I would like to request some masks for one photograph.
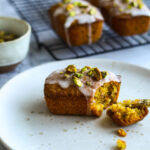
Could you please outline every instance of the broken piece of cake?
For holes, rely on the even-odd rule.
[[[113,74],[115,73],[104,71],[100,71],[97,67],[93,68],[88,66],[86,66],[80,69],[77,69],[75,65],[69,65],[67,68],[53,72],[47,77],[45,82],[44,91],[45,98],[48,108],[52,113],[62,115],[84,115],[101,116],[103,110],[114,103],[116,103],[118,98],[119,92],[120,91],[121,77],[118,75]]]
[[[141,100],[137,99],[133,101],[130,100],[126,100],[122,102],[120,102],[116,104],[114,104],[108,108],[107,113],[108,116],[118,125],[123,126],[127,126],[135,123],[144,119],[144,118],[148,113],[147,105],[148,107],[150,104],[149,100]]]

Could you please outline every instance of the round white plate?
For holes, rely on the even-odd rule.
[[[150,70],[140,67],[110,60],[93,59],[80,59],[76,60],[72,60],[55,62],[39,66],[22,73],[11,80],[0,90],[0,136],[1,140],[9,149],[18,150],[101,150],[115,150],[116,142],[119,137],[117,136],[116,131],[119,128],[103,113],[102,117],[99,118],[82,116],[58,116],[51,114],[48,110],[43,97],[44,80],[51,72],[57,69],[63,68],[70,64],[74,64],[80,67],[87,65],[99,67],[102,70],[108,70],[122,75],[122,83],[119,100],[141,98],[150,98]],[[126,141],[128,150],[138,150],[150,148],[150,140],[149,136],[150,130],[150,116],[148,115],[144,120],[134,125],[124,128],[128,130],[126,138],[121,138]]]

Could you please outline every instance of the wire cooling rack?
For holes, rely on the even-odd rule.
[[[49,7],[60,0],[9,0],[10,3],[14,6],[16,10],[22,18],[26,20],[31,24],[33,32],[39,48],[44,47],[54,59],[59,60],[73,58],[77,58],[89,56],[98,54],[103,53],[120,50],[137,46],[149,44],[150,42],[150,31],[144,34],[140,35],[133,36],[127,37],[122,37],[113,32],[105,23],[104,28],[104,29],[102,37],[99,41],[91,45],[87,45],[76,47],[68,47],[55,33],[51,28],[48,16],[48,11]],[[150,0],[145,0],[145,2],[149,7],[150,5]]]

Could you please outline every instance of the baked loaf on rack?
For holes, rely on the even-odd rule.
[[[87,2],[86,1],[78,0],[64,0],[64,1],[57,4],[56,4],[50,8],[49,13],[50,18],[52,27],[61,38],[70,46],[79,46],[85,44],[90,44],[97,41],[101,36],[102,32],[103,24],[103,18],[98,9],[93,6]]]
[[[148,31],[148,30],[150,26],[150,11],[148,7],[141,1],[143,0],[89,0],[91,3],[100,8],[102,13],[104,17],[106,22],[112,27],[112,29],[120,35],[124,36],[128,36],[138,34],[144,33],[144,32]]]
[[[102,71],[101,71],[97,68],[92,68],[88,66],[85,66],[85,67],[81,69],[77,69],[74,65],[70,65],[65,69],[53,72],[46,80],[45,83],[44,92],[45,98],[48,108],[51,112],[55,114],[68,115],[87,115],[100,116],[105,108],[114,103],[116,103],[119,94],[121,81],[119,76],[116,75],[110,72]]]

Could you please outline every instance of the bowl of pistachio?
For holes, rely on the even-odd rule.
[[[26,56],[29,50],[29,46],[31,33],[31,27],[26,21],[14,18],[6,17],[0,17],[0,73],[11,71],[16,68],[16,66],[22,62]]]

